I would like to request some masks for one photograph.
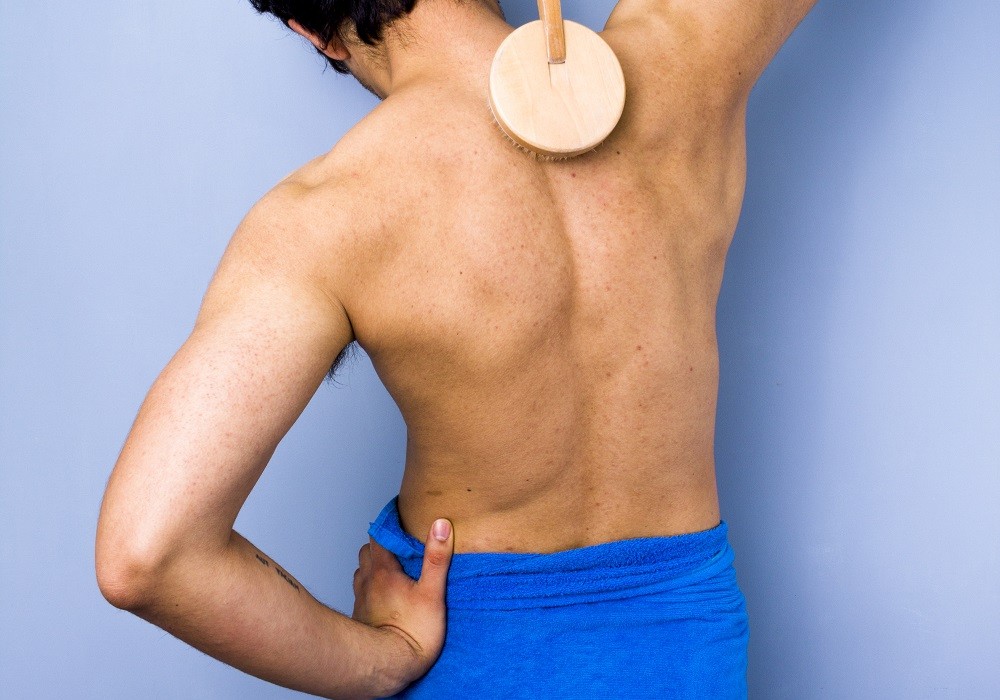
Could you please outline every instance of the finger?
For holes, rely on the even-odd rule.
[[[370,557],[373,568],[386,569],[395,572],[403,572],[402,566],[395,555],[375,541],[370,537]]]
[[[370,544],[364,544],[359,550],[358,554],[359,570],[366,571],[370,570],[372,559]]]
[[[447,519],[438,519],[432,526],[426,540],[421,573],[418,585],[430,594],[444,598],[448,574],[454,547],[454,539],[453,528]]]

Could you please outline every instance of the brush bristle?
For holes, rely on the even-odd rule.
[[[572,157],[583,154],[555,156],[536,152],[526,147],[512,138],[502,126],[497,119],[493,111],[492,106],[488,102],[488,106],[491,118],[494,124],[507,141],[513,145],[520,151],[534,158],[534,160],[542,162],[556,162],[567,161]],[[585,152],[588,153],[595,151],[597,147]]]

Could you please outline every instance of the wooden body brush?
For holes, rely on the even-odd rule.
[[[553,159],[568,158],[594,149],[613,131],[623,112],[625,100],[625,81],[620,65],[612,49],[597,33],[582,25],[562,18],[560,0],[538,0],[540,20],[523,25],[509,35],[496,52],[490,72],[489,103],[495,120],[503,132],[520,147],[543,157]]]

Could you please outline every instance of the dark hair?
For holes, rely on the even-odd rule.
[[[335,376],[338,370],[343,364],[348,357],[353,357],[357,351],[358,344],[356,339],[344,347],[335,359],[332,365],[326,374],[325,381],[335,383]]]
[[[290,19],[294,19],[304,28],[317,35],[326,44],[335,36],[342,37],[339,31],[344,22],[353,22],[358,38],[371,47],[382,41],[384,28],[393,21],[411,12],[417,0],[249,0],[259,13],[270,13],[287,25]],[[349,73],[346,62],[327,57],[320,51],[337,73]]]

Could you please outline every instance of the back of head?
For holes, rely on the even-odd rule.
[[[358,38],[372,47],[382,41],[385,27],[412,11],[418,0],[249,0],[258,12],[271,14],[287,25],[293,20],[318,37],[325,43],[329,43],[335,36],[342,39],[345,25],[352,26]],[[338,73],[349,73],[346,62],[328,57],[317,49]]]

